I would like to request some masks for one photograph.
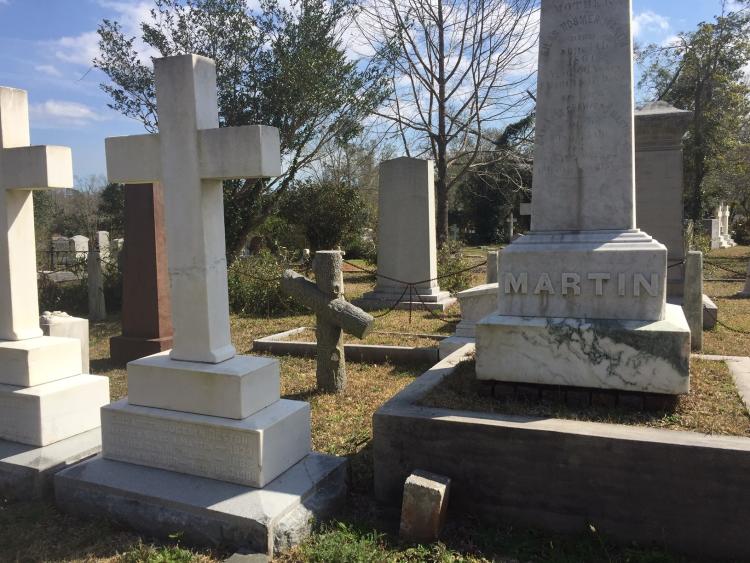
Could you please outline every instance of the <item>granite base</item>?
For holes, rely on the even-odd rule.
[[[149,534],[165,538],[178,532],[183,542],[234,549],[247,548],[271,555],[299,543],[310,533],[314,520],[325,520],[344,503],[347,486],[346,459],[312,452],[262,489],[250,487],[105,459],[98,457],[61,472],[55,476],[55,496],[58,507],[64,511],[78,515],[107,518]]]
[[[101,446],[101,433],[99,427],[44,447],[37,447],[10,441],[0,440],[0,498],[19,500],[32,500],[50,496],[53,492],[53,477],[55,473],[100,452]]]

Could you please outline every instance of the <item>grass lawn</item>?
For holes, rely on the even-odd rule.
[[[372,500],[371,424],[373,412],[425,370],[429,365],[394,366],[348,363],[348,389],[340,395],[321,394],[315,391],[315,362],[309,359],[281,357],[283,396],[308,401],[312,407],[313,444],[316,450],[351,458],[351,491],[347,507],[336,522],[326,524],[304,544],[280,557],[282,561],[360,562],[480,562],[541,561],[567,563],[608,561],[617,562],[665,562],[688,561],[661,551],[633,546],[613,546],[592,529],[583,531],[577,538],[509,527],[487,528],[469,518],[449,523],[443,543],[424,547],[400,546],[397,540],[398,510],[379,507]],[[217,562],[229,554],[214,551],[186,549],[180,546],[178,536],[164,544],[101,521],[79,520],[59,513],[53,506],[39,502],[9,502],[0,500],[0,561],[146,561],[156,563],[191,561]],[[451,334],[459,319],[457,307],[438,317],[422,311],[397,311],[376,321],[376,331],[439,334]],[[267,318],[231,318],[234,343],[240,353],[250,353],[253,339],[302,326],[314,326],[313,315],[298,314]],[[112,400],[127,396],[126,371],[109,361],[108,338],[119,333],[118,319],[91,325],[91,372],[110,376]],[[750,301],[730,299],[741,287],[736,284],[707,284],[707,291],[721,307],[720,319],[728,325],[750,328]],[[706,352],[750,355],[750,337],[719,329],[706,334]],[[695,421],[697,429],[715,419],[714,432],[736,424],[735,404],[727,396],[726,413],[709,412]],[[345,275],[347,297],[352,300],[371,288],[375,280],[365,273],[349,273]],[[750,248],[717,252],[715,256],[736,265],[750,257]],[[715,375],[718,395],[724,393],[722,374],[706,374],[706,385]],[[484,283],[484,272],[473,275],[474,284]]]

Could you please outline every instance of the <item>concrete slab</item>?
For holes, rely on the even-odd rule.
[[[55,479],[55,495],[57,504],[63,511],[78,515],[89,515],[99,518],[105,517],[138,530],[161,537],[180,532],[184,541],[193,544],[219,546],[232,549],[246,548],[271,555],[297,543],[310,533],[313,518],[319,520],[329,517],[345,499],[347,474],[345,459],[312,452],[264,488],[260,489],[157,469],[104,459],[100,456],[59,473]]]
[[[0,498],[13,499],[36,499],[52,495],[52,478],[56,472],[97,454],[101,449],[101,430],[97,428],[44,447],[37,447],[10,441],[0,440]]]

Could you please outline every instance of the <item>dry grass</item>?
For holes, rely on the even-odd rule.
[[[423,335],[404,333],[375,331],[369,334],[363,339],[359,340],[351,339],[345,339],[347,343],[353,343],[371,345],[436,348],[439,343],[439,339]],[[315,328],[308,327],[303,331],[284,337],[283,341],[289,341],[311,343],[316,342]]]
[[[724,362],[708,361],[693,361],[691,368],[691,392],[679,398],[674,409],[654,412],[645,412],[595,407],[575,408],[559,402],[528,402],[518,398],[504,400],[482,396],[482,388],[475,376],[474,360],[465,362],[450,376],[428,394],[419,404],[431,407],[547,418],[553,418],[643,426],[666,429],[692,431],[706,434],[729,435],[750,437],[750,417],[736,389],[729,370]]]

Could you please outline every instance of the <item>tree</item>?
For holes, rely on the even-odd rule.
[[[390,63],[393,92],[377,115],[391,125],[387,130],[401,138],[406,155],[430,155],[436,166],[437,234],[440,245],[448,239],[448,201],[450,192],[486,150],[485,131],[527,113],[528,87],[534,72],[533,48],[536,44],[538,15],[536,0],[371,0],[360,23],[360,30],[378,55]]]
[[[281,208],[281,215],[290,223],[299,227],[303,230],[311,250],[332,250],[357,236],[368,222],[368,211],[362,200],[359,190],[348,182],[340,182],[306,180],[295,183],[284,196],[284,202]]]
[[[730,10],[728,0],[722,0],[722,12],[714,21],[700,23],[696,31],[680,34],[672,44],[666,46],[650,45],[639,53],[640,60],[648,65],[639,84],[648,89],[652,98],[669,102],[677,107],[693,110],[694,116],[685,145],[686,206],[689,217],[696,222],[701,219],[705,210],[705,180],[720,164],[736,143],[746,117],[750,111],[750,89],[743,69],[750,61],[750,10],[748,2],[734,2],[736,9]]]
[[[382,100],[386,92],[382,68],[348,58],[342,37],[357,8],[351,0],[293,0],[287,9],[277,0],[261,0],[260,10],[250,10],[245,0],[154,0],[151,23],[142,24],[142,42],[163,56],[192,53],[206,56],[216,60],[220,126],[262,124],[277,127],[280,133],[282,157],[286,172],[272,181],[237,181],[224,183],[226,239],[230,258],[238,254],[251,232],[263,222],[299,173],[317,160],[323,147],[334,141],[345,142],[360,132],[360,123]],[[99,27],[99,55],[93,63],[111,80],[101,87],[112,99],[110,107],[142,122],[147,130],[153,132],[158,128],[152,67],[141,59],[133,37],[126,37],[117,21],[105,20]]]
[[[124,190],[124,186],[119,184],[108,184],[101,192],[99,200],[98,213],[100,229],[108,231],[111,239],[123,237],[124,233],[125,197]]]
[[[517,209],[522,199],[528,198],[531,186],[533,163],[531,153],[533,138],[534,115],[533,114],[506,127],[504,131],[497,136],[491,147],[484,147],[474,165],[458,184],[452,199],[452,213],[460,229],[474,232],[471,242],[475,244],[497,243],[505,240],[507,222],[513,210]],[[483,144],[490,144],[488,140]]]

